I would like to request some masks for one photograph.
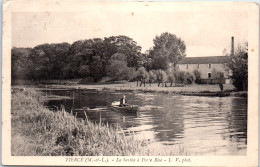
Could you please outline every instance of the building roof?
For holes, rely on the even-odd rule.
[[[218,64],[227,63],[229,61],[229,57],[227,56],[210,56],[208,57],[186,57],[181,60],[178,64]]]

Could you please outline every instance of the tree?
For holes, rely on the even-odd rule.
[[[99,72],[98,76],[103,76],[105,75],[103,63],[104,55],[101,53],[105,52],[102,44],[104,40],[97,38],[94,39],[82,40],[74,42],[71,46],[68,53],[67,70],[72,70],[67,72],[72,75],[67,76],[70,78],[78,78],[91,77],[96,76],[96,74],[94,75],[95,71],[91,71],[96,69],[95,68],[93,64],[98,64],[97,68],[100,68],[96,70]],[[86,65],[90,67],[89,68],[88,72],[90,73],[81,73],[82,70],[79,70],[86,67]],[[95,62],[98,61],[100,62]]]
[[[247,42],[245,46],[238,46],[238,47],[235,51],[234,55],[231,55],[229,58],[229,62],[227,63],[227,67],[232,71],[232,75],[230,76],[233,82],[233,84],[239,91],[244,90],[244,91],[248,89],[248,45]]]
[[[167,73],[168,77],[168,81],[172,84],[170,84],[171,88],[172,86],[175,81],[174,73],[173,72],[169,72]]]
[[[177,71],[174,73],[175,79],[176,77],[176,81],[177,83],[186,84],[192,84],[194,82],[195,78],[194,74],[192,73],[187,72],[183,71]]]
[[[148,79],[149,79],[149,75],[145,68],[144,67],[141,67],[137,70],[136,75],[137,84],[139,80],[140,81],[140,85],[141,87],[143,83],[145,88],[145,85]],[[138,87],[138,84],[137,85]]]
[[[156,70],[157,79],[158,85],[159,88],[160,84],[163,84],[161,85],[167,87],[167,84],[166,84],[168,77],[165,71],[160,69],[161,70]],[[165,85],[163,85],[164,82]]]
[[[153,59],[148,57],[147,58],[147,54],[146,57],[143,65],[144,65],[145,68],[150,71],[153,70]]]
[[[144,66],[147,62],[147,54],[141,54],[141,47],[132,39],[126,36],[113,36],[105,39],[96,38],[76,41],[71,45],[67,43],[49,44],[45,44],[39,45],[33,48],[12,48],[12,79],[24,79],[26,78],[35,80],[48,79],[62,79],[85,78],[97,82],[103,77],[112,75],[114,80],[131,79],[136,69]],[[148,77],[146,76],[145,82]]]
[[[107,67],[107,75],[112,78],[112,79],[116,81],[124,79],[126,79],[128,80],[130,76],[129,77],[130,70],[127,66],[127,64],[126,59],[124,54],[120,53],[117,53],[112,56],[110,61]]]
[[[67,64],[66,59],[67,61],[67,54],[69,50],[70,46],[70,44],[66,43],[59,43],[57,44],[45,44],[39,45],[33,48],[29,56],[30,61],[31,65],[27,63],[30,73],[32,79],[38,79],[36,80],[47,79],[56,79],[63,78],[63,74],[64,74],[62,70],[65,65]]]
[[[93,78],[94,82],[98,82],[102,77],[103,76],[102,73],[102,64],[101,57],[99,56],[93,56],[92,59],[92,61],[90,65],[90,76]]]
[[[151,82],[152,84],[155,80],[156,81],[157,76],[156,75],[156,74],[154,70],[150,70],[149,73],[149,82],[151,87]]]
[[[125,75],[123,77],[124,80],[126,80],[130,81],[134,79],[135,75],[135,68],[133,67],[127,67],[124,73]]]
[[[79,68],[79,74],[84,78],[88,77],[88,75],[90,72],[90,66],[88,65],[81,65]]]
[[[68,67],[66,67],[66,70],[69,70],[68,73],[69,74],[76,78],[81,78],[86,76],[93,77],[96,82],[101,78],[105,76],[111,75],[112,66],[116,67],[116,63],[121,66],[122,69],[125,69],[124,73],[127,74],[123,78],[127,78],[131,77],[126,73],[131,73],[131,70],[127,68],[122,68],[126,64],[121,61],[114,61],[111,65],[111,56],[118,54],[123,54],[128,67],[137,67],[138,62],[142,57],[141,52],[141,47],[137,45],[137,43],[130,38],[125,36],[112,36],[103,40],[99,38],[89,39],[87,40],[77,41],[72,44],[69,52],[69,56]],[[85,67],[86,65],[90,67],[89,74],[80,73],[81,69]],[[95,64],[98,69],[95,72]],[[121,79],[117,77],[118,78],[113,78],[116,80]],[[121,74],[118,75],[122,76]]]
[[[184,71],[175,71],[174,75],[177,83],[181,83],[184,84],[186,80],[186,76]]]
[[[30,55],[31,63],[28,67],[31,75],[31,78],[37,80],[45,79],[49,79],[51,70],[53,67],[53,63],[50,62],[54,59],[52,59],[52,55],[51,50],[53,50],[53,46],[52,46],[49,44],[42,44],[44,45],[39,45],[33,48],[31,53]]]
[[[150,59],[151,57],[153,61],[153,69],[157,70],[158,69],[159,69],[167,70],[168,66],[168,63],[177,64],[182,58],[186,56],[185,51],[186,51],[186,47],[185,43],[181,39],[174,35],[167,32],[164,33],[163,32],[160,36],[156,36],[154,40],[153,39],[154,44],[153,48],[148,51]]]
[[[52,59],[53,57],[53,61],[50,61],[53,63],[53,67],[51,71],[52,75],[51,75],[53,79],[64,79],[65,77],[63,71],[63,67],[67,65],[68,52],[70,48],[70,44],[68,43],[56,43],[58,44],[53,44],[54,46],[53,50],[54,48],[52,55],[53,53]]]
[[[112,36],[108,38],[105,38],[104,42],[107,43],[110,49],[113,53],[113,54],[117,53],[121,53],[124,54],[127,60],[127,66],[130,67],[137,67],[138,65],[139,58],[142,56],[141,51],[142,48],[139,46],[137,44],[134,40],[126,36],[125,36],[119,35],[121,36]]]
[[[32,49],[30,48],[12,48],[11,53],[11,76],[12,82],[19,79],[25,79],[29,78],[30,74],[29,68],[28,67],[28,63],[30,63],[30,59],[29,55],[31,54]]]

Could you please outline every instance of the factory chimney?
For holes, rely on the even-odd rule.
[[[232,35],[231,40],[231,56],[234,56],[234,37]]]

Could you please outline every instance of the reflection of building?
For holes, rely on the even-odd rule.
[[[177,68],[182,71],[185,71],[193,73],[194,70],[198,70],[201,74],[202,83],[218,83],[220,79],[218,78],[222,78],[222,82],[225,83],[229,82],[228,76],[229,74],[229,70],[227,70],[226,64],[228,63],[229,59],[229,57],[227,56],[212,56],[208,57],[186,57],[181,60],[177,65]]]

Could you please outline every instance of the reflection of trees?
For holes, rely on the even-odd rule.
[[[194,135],[189,133],[199,134],[204,127],[210,134],[215,135],[215,133],[220,133],[224,141],[227,137],[228,140],[242,143],[247,141],[247,99],[241,98],[224,98],[190,97],[176,96],[175,99],[168,99],[169,95],[156,95],[154,100],[148,101],[144,101],[145,97],[139,97],[131,93],[126,93],[129,104],[144,105],[163,106],[163,109],[149,109],[146,111],[141,111],[140,116],[132,115],[123,112],[111,111],[109,108],[104,111],[99,111],[87,112],[88,118],[93,121],[98,123],[101,115],[102,123],[106,124],[107,123],[113,126],[117,124],[124,129],[135,127],[134,130],[139,131],[143,131],[147,130],[156,132],[154,134],[157,141],[171,141],[178,140],[184,136],[184,127],[185,129],[185,134]],[[64,99],[63,101],[49,101],[46,105],[50,106],[54,105],[58,107],[62,104],[69,113],[74,105],[74,109],[81,109],[85,107],[95,107],[99,106],[107,107],[112,101],[120,99],[123,93],[121,94],[106,93],[104,92],[100,93],[91,91],[74,91],[75,100],[68,99]],[[58,91],[56,92],[52,91],[53,94],[73,97],[73,91]],[[78,117],[85,118],[84,110],[76,111]],[[148,129],[146,125],[152,125],[148,127]],[[201,134],[205,136],[209,134]],[[141,129],[144,127],[147,129]]]
[[[233,98],[230,105],[230,111],[228,115],[227,116],[228,123],[227,128],[229,132],[229,138],[230,140],[243,141],[246,143],[247,143],[247,99],[243,98]]]
[[[181,113],[183,110],[182,105],[176,103],[179,103],[170,99],[163,99],[162,102],[164,107],[164,111],[154,110],[156,111],[151,112],[153,120],[152,123],[154,126],[153,130],[156,132],[155,135],[159,140],[160,141],[171,141],[176,140],[176,139],[181,137],[184,130],[184,122],[183,113]]]

